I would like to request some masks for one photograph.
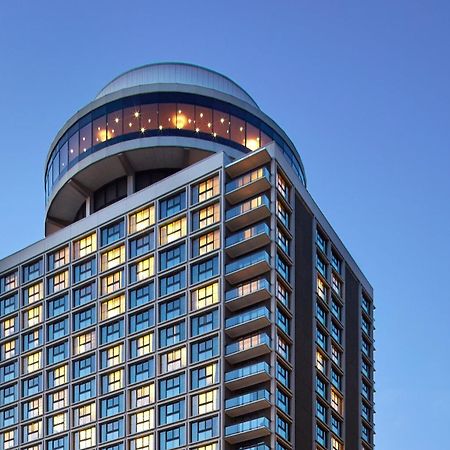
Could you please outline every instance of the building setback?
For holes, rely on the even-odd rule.
[[[374,446],[373,289],[306,189],[306,177],[298,151],[282,129],[264,113],[244,90],[223,75],[191,64],[165,63],[145,66],[125,73],[108,84],[93,101],[74,115],[58,133],[47,156],[45,176],[46,215],[44,239],[0,261],[0,448],[31,450],[165,450],[182,448],[192,450],[371,450]]]

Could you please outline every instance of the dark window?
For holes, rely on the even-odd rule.
[[[94,194],[94,211],[98,211],[103,208],[116,202],[126,197],[127,195],[127,177],[123,177],[115,180],[107,184],[101,188],[97,190]]]

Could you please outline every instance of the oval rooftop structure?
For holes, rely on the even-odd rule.
[[[210,89],[233,96],[259,109],[259,107],[249,94],[236,83],[227,77],[215,71],[198,66],[184,63],[171,63],[169,62],[144,65],[121,74],[105,86],[95,98],[98,99],[109,94],[125,89],[133,87],[157,84],[179,84],[197,86]]]

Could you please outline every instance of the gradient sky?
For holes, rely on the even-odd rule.
[[[450,394],[448,378],[450,371],[450,296],[448,286],[450,271],[450,57],[450,4],[449,0],[309,1],[148,1],[27,1],[3,1],[0,10],[0,189],[1,195],[0,258],[42,238],[44,201],[43,174],[45,156],[57,131],[72,114],[89,102],[106,83],[122,72],[143,64],[162,61],[183,61],[207,66],[231,77],[251,94],[263,110],[278,122],[298,147],[306,169],[309,190],[376,290],[376,442],[379,450],[421,450],[449,446],[444,431],[448,429]]]

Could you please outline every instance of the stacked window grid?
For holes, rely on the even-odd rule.
[[[329,239],[318,226],[316,232],[316,314],[315,327],[316,343],[315,347],[316,369],[316,389],[315,410],[316,420],[315,429],[317,449],[344,450],[344,370],[344,301],[343,260]]]
[[[71,444],[84,448],[115,448],[120,449],[175,448],[178,441],[197,449],[196,442],[218,439],[220,425],[217,412],[221,394],[219,385],[220,345],[218,330],[221,315],[220,296],[220,238],[190,262],[192,243],[206,233],[220,234],[219,221],[202,212],[206,206],[220,205],[219,173],[181,191],[190,201],[181,206],[170,199],[162,199],[83,236],[1,276],[1,342],[2,362],[0,366],[3,382],[1,387],[0,434],[4,449],[35,441],[30,448],[65,449]],[[185,394],[180,397],[185,401],[183,423],[184,437],[177,437],[176,427],[159,423],[162,408],[175,402],[161,398],[162,383],[173,378],[172,373],[185,376]],[[214,367],[214,386],[199,387],[195,394],[189,395],[193,376],[198,372],[196,368]],[[161,271],[160,258],[173,246],[186,245],[186,259]],[[156,344],[175,325],[184,324],[185,338],[164,348]],[[171,301],[182,298],[186,302],[181,315],[161,322],[161,313]],[[160,242],[167,228],[178,220],[184,221],[184,228],[172,242]],[[196,300],[196,310],[192,309],[192,297],[214,285],[213,304]],[[136,407],[138,391],[148,392],[148,409],[131,414],[132,406]],[[148,245],[143,254],[136,254],[136,239],[147,234],[151,236]],[[170,284],[167,280],[184,270],[185,280],[180,284]],[[169,218],[155,219],[163,206],[170,205]],[[208,216],[194,231],[191,225],[197,215]],[[138,379],[146,373],[150,375],[144,384]],[[192,336],[194,322],[197,328],[198,336]],[[192,200],[192,191],[197,193],[196,204]],[[192,421],[200,414],[208,414],[197,421]],[[217,447],[217,442],[211,442],[210,449]],[[193,413],[193,403],[200,412]],[[134,438],[123,441],[131,433]],[[209,341],[215,342],[211,351]]]
[[[374,331],[374,321],[373,317],[374,309],[373,302],[369,295],[362,289],[361,298],[361,377],[361,430],[362,448],[368,450],[373,448],[374,430],[374,403],[373,399],[374,391],[374,339],[373,335]]]

